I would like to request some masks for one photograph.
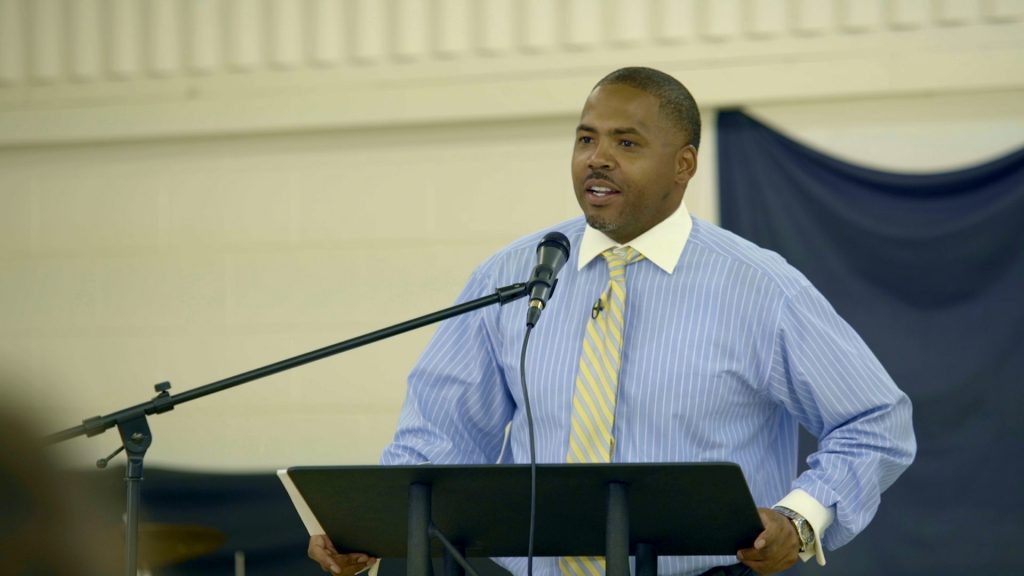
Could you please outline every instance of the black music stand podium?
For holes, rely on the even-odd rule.
[[[637,576],[656,575],[658,555],[730,555],[751,545],[763,528],[741,469],[733,463],[698,463],[690,464],[542,464],[537,466],[537,509],[534,556],[605,556],[607,576],[628,576],[630,555],[636,556]],[[286,472],[312,513],[339,550],[361,551],[375,557],[408,557],[408,575],[427,576],[432,572],[431,557],[446,551],[441,541],[430,539],[439,532],[466,557],[527,556],[530,503],[530,466],[522,465],[454,466],[425,465],[413,466],[290,467]]]

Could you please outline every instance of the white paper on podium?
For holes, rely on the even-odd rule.
[[[296,487],[288,474],[287,470],[283,469],[276,472],[290,498],[294,507],[299,515],[301,520],[309,535],[324,535],[325,532],[299,491]],[[376,563],[359,573],[366,573],[370,576],[376,576],[381,562],[379,558]]]

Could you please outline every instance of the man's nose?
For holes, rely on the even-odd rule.
[[[607,147],[605,145],[598,143],[593,147],[593,151],[588,160],[588,167],[592,169],[603,168],[607,169],[614,166],[614,159]]]

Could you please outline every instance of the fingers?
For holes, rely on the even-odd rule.
[[[320,564],[322,571],[341,576],[353,576],[361,572],[375,563],[376,559],[371,558],[363,554],[334,554],[324,558],[313,558]]]
[[[737,552],[737,558],[743,563],[760,574],[769,574],[781,571],[793,565],[798,558],[799,543],[795,536],[795,531],[786,518],[774,511],[765,509],[758,509],[765,528],[755,539],[753,546]]]
[[[340,567],[333,561],[333,556],[336,552],[330,540],[324,535],[315,535],[310,537],[310,540],[307,552],[308,557],[319,564],[322,570],[326,572],[340,573]]]
[[[755,547],[742,550],[737,553],[737,558],[745,565],[749,567],[757,573],[762,575],[771,574],[782,571],[795,564],[797,557],[795,553],[781,552],[765,543],[764,547],[759,549]]]
[[[771,557],[773,552],[772,547],[769,547],[769,540],[763,532],[755,539],[754,545],[750,548],[742,549],[737,552],[737,558],[745,563],[748,562],[762,562]]]
[[[332,553],[338,553],[331,541],[325,534],[321,534],[319,535],[314,535],[310,537],[310,549],[317,548],[321,548]]]
[[[352,554],[337,554],[333,556],[334,564],[338,569],[331,568],[330,572],[343,576],[353,576],[365,570],[369,567],[376,563],[376,559],[360,553]]]
[[[376,563],[376,559],[361,553],[351,553],[341,554],[337,552],[329,539],[324,534],[311,536],[307,553],[309,558],[318,563],[323,571],[340,576],[352,576]]]

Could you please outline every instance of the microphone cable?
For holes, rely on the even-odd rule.
[[[536,490],[537,486],[536,477],[536,458],[534,424],[530,400],[526,380],[525,364],[527,347],[534,326],[528,325],[524,337],[520,361],[520,378],[528,425],[531,482],[530,487],[530,515],[527,564],[528,562],[528,576],[533,576],[533,557],[536,511]]]

